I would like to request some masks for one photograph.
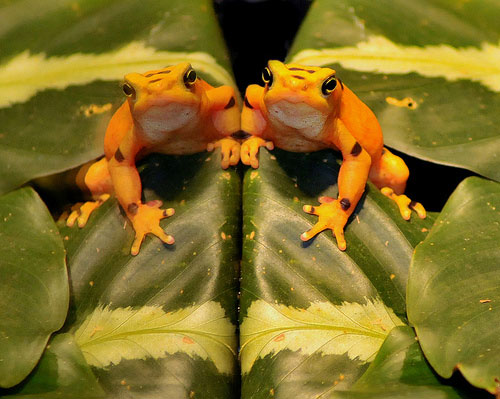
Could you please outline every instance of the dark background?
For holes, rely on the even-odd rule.
[[[313,0],[214,0],[214,7],[218,17],[230,55],[237,84],[243,94],[248,84],[261,83],[261,72],[268,60],[273,59],[284,60],[290,47],[301,22]]]
[[[261,84],[261,72],[269,59],[284,60],[302,21],[313,0],[214,0],[214,7],[218,17],[230,55],[234,73],[239,90],[243,95],[247,86],[254,83]],[[422,203],[428,211],[440,211],[448,198],[460,182],[465,178],[476,174],[466,170],[426,162],[392,150],[396,154],[404,159],[410,170],[410,177],[408,181],[406,193],[410,198]]]

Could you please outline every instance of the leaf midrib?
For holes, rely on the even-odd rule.
[[[84,348],[113,341],[124,340],[131,336],[137,336],[153,334],[180,335],[192,336],[193,335],[203,337],[219,344],[227,348],[231,353],[235,353],[231,347],[225,343],[215,338],[216,337],[225,338],[223,337],[231,338],[233,335],[224,335],[211,333],[207,333],[202,331],[179,329],[165,329],[163,326],[158,328],[153,328],[137,330],[114,334],[111,336],[107,335],[101,338],[92,339],[86,342],[78,344],[83,350]]]
[[[349,327],[345,327],[330,325],[326,325],[311,323],[311,324],[300,326],[272,328],[260,332],[248,334],[241,333],[240,337],[245,337],[255,335],[255,336],[245,341],[241,346],[240,351],[243,351],[244,347],[250,343],[266,335],[279,332],[283,333],[286,332],[319,330],[328,331],[341,331],[345,334],[366,336],[383,340],[386,338],[386,334],[367,329],[360,329]]]

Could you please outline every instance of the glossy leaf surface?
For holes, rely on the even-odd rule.
[[[173,207],[176,211],[175,215],[162,221],[162,227],[176,238],[175,245],[168,246],[155,237],[147,237],[136,257],[129,255],[134,233],[115,200],[106,201],[83,229],[62,227],[62,233],[66,238],[72,293],[72,307],[66,328],[75,335],[76,341],[108,395],[136,398],[154,393],[163,397],[231,398],[236,392],[237,372],[236,301],[238,278],[240,181],[234,170],[223,171],[220,167],[220,154],[201,153],[191,156],[176,157],[153,155],[144,160],[140,169],[146,201],[160,198],[164,208]]]
[[[349,388],[363,373],[394,326],[403,324],[405,317],[405,294],[408,269],[414,246],[422,240],[432,223],[432,215],[423,221],[414,216],[411,222],[402,220],[395,205],[370,185],[346,229],[347,252],[340,252],[330,232],[324,232],[305,245],[299,238],[301,233],[311,228],[316,218],[301,211],[304,204],[316,204],[319,195],[336,196],[337,160],[331,150],[307,154],[296,154],[275,150],[271,153],[261,150],[259,169],[245,171],[243,201],[244,235],[241,292],[241,326],[242,398],[291,397],[311,397]]]
[[[445,384],[440,380],[426,361],[413,330],[409,326],[404,326],[393,329],[380,349],[377,356],[363,375],[349,390],[333,392],[329,399],[418,399],[422,398],[437,399],[448,399],[463,398],[486,399],[490,397],[486,393],[471,389],[467,390],[456,388]]]
[[[84,1],[80,2],[51,0],[40,2],[29,1],[4,1],[0,7],[0,20],[5,21],[0,36],[2,47],[0,61],[0,193],[8,191],[35,177],[43,176],[81,165],[103,153],[102,143],[106,126],[111,116],[124,99],[118,84],[126,73],[146,71],[189,60],[204,78],[215,84],[232,84],[229,62],[212,7],[208,0],[185,1],[171,0],[167,2],[126,0]]]
[[[36,365],[51,334],[62,327],[67,314],[69,294],[63,244],[57,228],[44,204],[32,189],[24,188],[0,197],[0,241],[2,245],[2,254],[0,264],[0,387],[10,387],[22,381]]]
[[[368,0],[318,0],[313,4],[299,32],[287,60],[305,64],[334,67],[342,81],[360,97],[376,114],[382,127],[386,144],[408,154],[430,161],[465,168],[496,180],[500,180],[500,137],[498,133],[500,98],[500,26],[497,22],[500,17],[500,3],[493,1],[476,0],[465,2],[431,0],[409,3],[403,0],[372,1]]]
[[[425,354],[430,363],[440,375],[448,379],[457,367],[470,383],[494,393],[498,384],[500,347],[500,318],[498,310],[500,299],[500,184],[480,178],[469,178],[460,185],[450,198],[425,241],[418,247],[411,266],[408,290],[408,317],[415,328]]]
[[[76,399],[94,399],[105,398],[105,394],[85,360],[79,348],[71,334],[56,334],[50,341],[40,361],[29,378],[10,390],[0,390],[0,397],[22,399],[51,399],[55,398]]]

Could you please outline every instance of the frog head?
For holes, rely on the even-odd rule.
[[[176,130],[186,125],[199,113],[203,89],[195,71],[190,64],[185,62],[158,70],[149,71],[142,74],[138,73],[131,73],[126,75],[122,87],[123,91],[127,97],[131,113],[135,123],[141,127],[149,135],[153,135]]]
[[[306,135],[312,138],[318,135],[322,130],[325,123],[330,116],[335,117],[338,112],[341,95],[341,85],[335,75],[335,70],[328,68],[313,67],[296,64],[284,64],[279,61],[271,60],[263,71],[262,77],[265,84],[263,100],[269,113],[270,120],[293,128],[299,129]]]

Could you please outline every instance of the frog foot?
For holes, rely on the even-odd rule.
[[[156,236],[166,244],[173,244],[175,241],[173,236],[166,234],[159,224],[162,219],[173,215],[175,212],[173,208],[163,209],[159,209],[163,202],[159,201],[153,201],[146,203],[132,204],[128,206],[127,214],[131,221],[135,232],[135,238],[132,245],[131,254],[135,256],[139,253],[141,245],[144,239],[146,234],[150,233]]]
[[[240,156],[240,143],[233,138],[229,137],[207,144],[207,151],[212,151],[216,148],[221,147],[221,165],[223,169],[227,169],[230,166],[234,166],[239,162]]]
[[[309,230],[305,232],[300,236],[301,240],[306,241],[312,238],[319,233],[327,229],[331,229],[337,241],[338,248],[343,251],[346,249],[346,242],[344,236],[344,227],[350,215],[344,210],[343,211],[340,201],[327,196],[319,198],[320,206],[303,205],[303,209],[306,213],[315,215],[319,217],[318,222]]]
[[[259,167],[259,161],[257,157],[260,147],[265,147],[269,150],[274,150],[274,145],[272,141],[267,141],[261,138],[256,136],[252,136],[246,140],[241,144],[241,159],[243,164],[248,165],[255,169]]]
[[[85,226],[91,214],[98,208],[107,200],[110,198],[110,194],[100,194],[95,201],[87,201],[82,205],[78,204],[73,207],[72,211],[66,221],[66,225],[69,227],[72,227],[76,220],[78,227],[82,228]]]
[[[403,194],[397,195],[392,188],[388,187],[381,188],[381,193],[395,201],[399,208],[401,216],[406,220],[410,219],[412,210],[416,212],[418,216],[423,220],[426,216],[426,212],[423,206],[419,203],[411,200],[410,198]]]

